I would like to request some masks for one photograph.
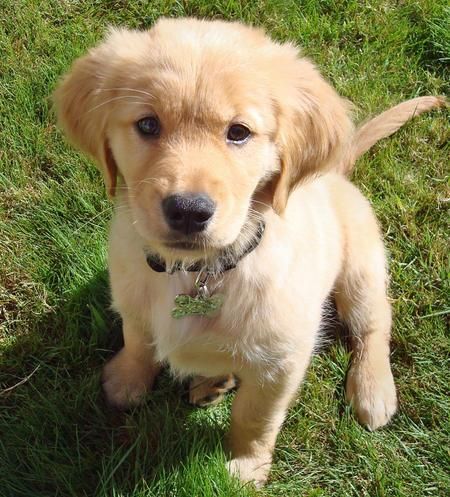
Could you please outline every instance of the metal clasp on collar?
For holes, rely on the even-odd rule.
[[[207,267],[203,267],[199,272],[194,283],[194,287],[197,292],[196,296],[200,298],[205,299],[210,298],[211,294],[207,286],[207,283],[209,279],[210,274],[206,268]]]
[[[211,274],[206,267],[203,267],[197,276],[194,285],[195,295],[193,296],[186,294],[180,294],[176,296],[174,302],[175,306],[172,310],[171,314],[173,318],[178,319],[189,316],[193,316],[214,317],[220,310],[223,303],[223,295],[218,294],[214,294],[216,287],[214,288],[212,292],[208,289],[207,283]]]

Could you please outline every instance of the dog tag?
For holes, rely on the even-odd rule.
[[[213,317],[221,308],[223,300],[221,295],[215,295],[205,298],[200,295],[196,295],[195,297],[185,294],[178,294],[174,300],[175,306],[172,310],[171,314],[173,318],[178,319],[188,316],[198,316]]]
[[[219,294],[211,295],[207,286],[207,282],[209,278],[209,274],[206,270],[201,270],[196,279],[194,286],[196,290],[196,295],[193,297],[186,294],[180,294],[176,296],[174,300],[175,306],[172,310],[171,314],[173,318],[178,319],[188,316],[198,316],[213,317],[221,308],[223,301],[223,296]]]

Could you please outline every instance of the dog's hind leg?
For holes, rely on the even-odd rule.
[[[364,223],[364,228],[353,230],[349,237],[343,271],[338,280],[335,295],[338,312],[343,321],[348,325],[351,334],[352,362],[347,378],[346,387],[346,397],[353,407],[359,421],[371,430],[381,427],[387,423],[396,411],[397,402],[394,382],[389,359],[390,350],[391,308],[387,295],[387,275],[384,248],[373,216],[368,216]]]
[[[236,380],[233,374],[209,378],[201,376],[196,376],[192,378],[189,384],[189,403],[193,405],[204,407],[217,404],[222,401],[226,393],[236,387]]]

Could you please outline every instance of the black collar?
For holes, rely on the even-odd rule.
[[[252,241],[241,255],[237,258],[231,256],[226,254],[219,256],[215,266],[220,267],[220,272],[224,272],[234,268],[243,258],[254,250],[259,244],[262,238],[265,228],[265,222],[260,220],[255,236]],[[166,265],[163,259],[158,254],[146,252],[146,260],[151,269],[158,273],[166,272]],[[205,268],[205,262],[199,261],[184,269],[189,272],[198,272]],[[177,262],[172,268],[171,273],[182,269],[182,262]],[[215,271],[208,269],[208,265],[206,268],[207,272],[213,273]]]

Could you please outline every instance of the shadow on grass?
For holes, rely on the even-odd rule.
[[[225,428],[219,418],[224,419],[227,407],[205,410],[192,409],[181,400],[182,388],[174,383],[167,372],[163,373],[144,405],[130,412],[117,411],[106,404],[100,386],[100,371],[105,362],[122,344],[120,320],[108,308],[109,297],[107,275],[105,270],[67,299],[63,306],[35,324],[33,331],[6,350],[0,368],[2,390],[0,421],[0,459],[2,463],[0,474],[0,496],[44,496],[131,495],[138,488],[149,490],[145,495],[189,495],[176,489],[187,476],[208,466],[212,454],[221,454],[221,441]],[[37,367],[35,373],[22,384],[17,383]]]

